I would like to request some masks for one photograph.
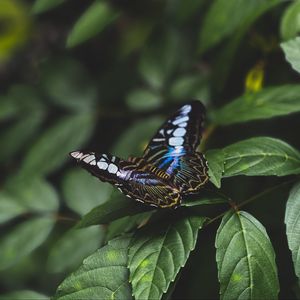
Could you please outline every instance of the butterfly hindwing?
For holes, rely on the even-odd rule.
[[[209,179],[208,174],[208,169],[206,161],[202,153],[194,152],[196,153],[180,157],[178,163],[177,167],[175,167],[174,171],[174,176],[172,176],[173,182],[175,186],[179,186],[182,194],[196,193]]]

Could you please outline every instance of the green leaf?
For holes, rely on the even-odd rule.
[[[40,293],[30,290],[19,290],[17,291],[16,291],[0,295],[0,300],[46,300],[50,299],[49,297]]]
[[[133,155],[137,156],[141,154],[146,147],[149,141],[153,136],[160,126],[162,125],[163,119],[158,117],[154,117],[141,121],[137,122],[124,133],[118,141],[113,148],[112,152],[117,156],[124,158],[130,156],[128,155]]]
[[[5,191],[1,191],[0,194],[0,224],[8,221],[26,212],[27,211],[26,207],[25,207],[14,198]]]
[[[104,1],[95,1],[82,15],[77,21],[74,26],[67,39],[67,47],[72,47],[76,46],[93,37],[105,29],[109,25],[117,19],[120,14],[110,7],[109,3]]]
[[[213,205],[217,204],[228,203],[228,199],[223,195],[219,193],[208,191],[210,190],[202,190],[201,193],[201,197],[198,198],[200,199],[193,200],[187,199],[180,205],[183,206],[190,207],[202,205]]]
[[[292,254],[294,264],[295,272],[298,278],[300,278],[300,259],[299,255],[300,251],[300,182],[296,183],[290,192],[290,194],[286,206],[285,219],[287,239],[288,239],[288,244]]]
[[[45,12],[55,7],[56,7],[65,2],[65,0],[35,0],[35,1],[32,8],[32,12],[35,14],[37,14]]]
[[[141,58],[139,64],[139,70],[141,75],[148,84],[151,87],[155,90],[161,90],[179,65],[179,63],[182,59],[183,46],[180,42],[179,35],[172,31],[168,31],[167,33],[161,34],[157,40],[152,41],[144,50],[141,55]]]
[[[142,205],[131,199],[126,198],[119,193],[114,193],[111,199],[101,205],[96,207],[86,214],[77,225],[77,228],[82,228],[87,227],[93,225],[101,224],[105,224],[120,218],[127,216],[138,214],[145,211],[146,208],[142,206]]]
[[[64,161],[68,159],[69,157],[68,153],[83,145],[91,136],[93,129],[95,120],[93,115],[89,114],[79,114],[65,117],[58,122],[51,128],[46,130],[33,145],[27,154],[21,167],[21,174],[31,175],[34,174],[42,175],[50,173],[54,171],[62,165]]]
[[[203,52],[214,46],[246,24],[248,28],[260,15],[261,15],[281,2],[281,0],[254,0],[250,1],[238,0],[233,0],[229,1],[225,0],[215,0],[209,9],[204,19],[200,34],[199,51]],[[237,12],[239,13],[232,13]]]
[[[210,88],[207,74],[198,75],[200,74],[193,75],[189,75],[183,76],[174,81],[174,82],[170,88],[170,97],[172,101],[186,101],[186,99],[201,99],[202,102],[205,103],[210,99]]]
[[[264,227],[252,215],[242,211],[240,212],[228,212],[223,218],[217,233],[215,246],[217,250],[216,255],[220,285],[220,299],[278,299],[279,285],[275,260],[275,255],[274,250]]]
[[[59,200],[58,195],[56,191],[52,185],[43,179],[37,177],[29,178],[25,178],[16,176],[11,178],[6,184],[5,189],[14,199],[24,207],[25,207],[27,212],[53,212],[57,211],[59,204]]]
[[[104,232],[104,228],[97,226],[87,228],[83,229],[72,229],[68,231],[59,238],[51,248],[47,263],[47,269],[51,272],[64,272],[68,270],[73,270],[81,264],[83,259],[97,250],[100,246],[103,240]]]
[[[300,44],[300,37],[298,37],[296,38],[283,43],[281,43],[281,47],[283,50],[285,54],[286,59],[291,65],[293,69],[300,73],[300,48],[299,50]],[[298,5],[300,3],[299,1]]]
[[[44,216],[44,217],[35,218],[20,224],[16,226],[13,230],[8,233],[1,239],[0,246],[0,270],[6,269],[14,265],[19,262],[21,258],[28,255],[38,247],[45,241],[49,234],[54,224],[54,220],[52,218]]]
[[[254,137],[228,146],[223,149],[225,156],[225,168],[223,177],[242,175],[255,176],[271,176],[269,175],[283,176],[300,173],[300,153],[295,149],[286,143],[280,140],[268,137]]]
[[[89,74],[82,64],[75,60],[64,57],[62,58],[49,60],[43,67],[41,77],[41,84],[47,96],[49,96],[49,100],[56,104],[72,111],[83,112],[91,112],[95,107],[95,103],[97,99],[97,90],[95,85],[92,81]]]
[[[0,161],[3,162],[13,157],[20,149],[20,148],[29,143],[39,130],[41,125],[45,118],[44,112],[37,110],[23,116],[17,121],[9,128],[4,130],[0,135]],[[26,128],[26,130],[23,129]]]
[[[280,29],[280,33],[283,40],[287,40],[295,38],[300,31],[300,1],[293,1],[287,8],[284,13],[281,20]]]
[[[129,93],[126,100],[127,104],[132,110],[139,111],[145,111],[153,109],[156,109],[161,106],[162,102],[161,96],[160,96],[153,92],[149,90],[145,89],[136,89]]]
[[[266,88],[256,93],[245,94],[212,113],[210,116],[213,122],[221,125],[225,125],[243,122],[260,119],[265,119],[277,116],[286,115],[291,113],[300,112],[300,85],[282,85],[284,86]]]
[[[155,231],[145,232],[141,229],[133,238],[129,251],[129,257],[130,281],[132,285],[133,293],[136,299],[161,299],[162,295],[166,292],[170,284],[175,278],[181,267],[185,265],[191,250],[193,250],[196,244],[198,231],[202,226],[205,220],[203,217],[186,217],[173,224],[169,224],[166,226],[160,225]]]
[[[76,212],[80,215],[83,215],[90,211],[93,208],[107,201],[111,195],[112,191],[112,186],[107,183],[101,182],[101,181],[84,170],[78,168],[71,171],[67,173],[63,180],[63,191],[64,199],[69,208]]]
[[[224,154],[222,150],[211,150],[207,152],[206,152],[205,156],[207,160],[209,169],[208,173],[209,175],[210,181],[218,188],[222,187],[221,186],[221,179],[223,175],[224,171],[224,161],[225,159]]]
[[[83,261],[83,265],[75,272],[65,279],[59,287],[54,298],[55,299],[61,299],[65,300],[70,299],[124,299],[128,300],[132,299],[130,285],[128,281],[129,273],[127,266],[127,257],[130,238],[131,237],[125,236],[113,240]]]
[[[32,213],[43,212],[53,212],[57,210],[59,202],[57,193],[51,185],[44,180],[40,178],[32,178],[28,179],[13,177],[8,180],[3,189],[0,193],[0,223],[6,222],[22,214],[30,212]]]
[[[144,212],[131,216],[127,216],[116,220],[111,222],[108,226],[107,229],[106,239],[107,241],[112,239],[115,237],[120,235],[131,231],[137,227],[142,223],[149,219],[154,211],[149,211],[151,212]]]

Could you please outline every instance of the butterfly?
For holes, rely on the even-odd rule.
[[[69,154],[76,159],[79,165],[104,182],[108,182],[114,185],[123,193],[127,196],[149,205],[162,208],[175,208],[180,205],[183,197],[190,194],[197,193],[209,179],[207,162],[203,154],[195,151],[200,142],[205,114],[205,109],[201,102],[194,100],[179,108],[158,130],[149,143],[141,157],[130,157],[126,160],[117,157],[109,154],[100,154],[93,152],[74,151]]]

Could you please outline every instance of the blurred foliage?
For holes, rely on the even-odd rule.
[[[0,206],[0,257],[1,299],[93,298],[138,299],[209,299],[218,297],[219,290],[223,299],[235,299],[239,295],[245,299],[264,298],[294,299],[299,296],[300,200],[299,180],[300,168],[300,142],[299,137],[300,87],[299,83],[300,63],[300,1],[264,0],[189,0],[125,1],[88,0],[0,0],[0,153],[1,175]],[[206,105],[207,119],[200,150],[205,152],[209,167],[210,182],[201,194],[189,197],[182,206],[174,211],[149,208],[123,196],[113,188],[72,165],[68,153],[79,148],[116,155],[125,159],[131,155],[139,156],[163,121],[180,105],[191,99],[199,99]]]
[[[31,19],[26,5],[20,1],[14,0],[2,0],[0,4],[0,66],[12,56],[15,51],[19,49],[28,39],[31,25]]]

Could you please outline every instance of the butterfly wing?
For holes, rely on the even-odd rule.
[[[164,123],[153,137],[144,152],[143,157],[151,160],[156,153],[158,149],[164,149],[173,148],[173,149],[182,147],[184,153],[190,152],[194,152],[199,144],[202,132],[205,115],[205,108],[200,101],[193,101],[178,109],[172,117],[171,117]]]
[[[208,179],[208,170],[206,161],[204,157],[201,153],[197,153],[196,149],[199,144],[203,128],[205,113],[205,107],[198,101],[192,101],[179,109],[172,117],[167,120],[154,136],[144,152],[143,157],[149,164],[153,165],[172,176],[174,184],[179,188],[182,193],[192,193],[197,191]]]
[[[93,152],[87,152],[75,151],[70,153],[71,156],[77,160],[81,167],[82,167],[101,180],[101,181],[108,182],[118,187],[119,190],[127,196],[139,201],[153,206],[162,207],[173,207],[179,205],[181,200],[181,195],[177,189],[167,184],[163,179],[158,177],[154,174],[149,172],[135,163],[123,160],[117,157],[107,154],[97,154]]]

